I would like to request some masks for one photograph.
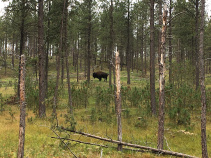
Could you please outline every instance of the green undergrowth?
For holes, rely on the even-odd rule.
[[[33,64],[34,60],[28,63],[28,67],[26,79],[26,96],[27,103],[25,153],[25,157],[33,158],[56,157],[72,157],[71,152],[75,153],[77,157],[96,158],[102,157],[109,158],[145,158],[163,157],[165,156],[155,154],[148,152],[140,152],[128,150],[119,153],[116,149],[117,145],[72,133],[67,132],[55,127],[56,123],[60,126],[106,138],[117,140],[117,121],[115,109],[115,101],[114,86],[109,87],[109,82],[101,81],[91,78],[89,85],[84,79],[84,73],[79,73],[80,79],[78,83],[76,81],[76,73],[71,65],[70,79],[73,105],[73,115],[68,114],[68,95],[66,79],[65,77],[63,86],[60,82],[59,91],[57,113],[57,120],[53,119],[52,115],[52,109],[56,78],[54,59],[50,59],[47,97],[45,101],[47,116],[43,119],[37,118],[38,110],[38,98],[39,94],[38,87],[38,81],[33,70],[34,66]],[[201,109],[200,96],[200,91],[190,84],[191,77],[189,76],[192,71],[189,67],[184,68],[175,66],[175,69],[179,69],[190,72],[183,76],[174,74],[174,80],[172,85],[166,82],[165,93],[165,130],[164,149],[191,155],[201,157],[200,114]],[[131,72],[131,85],[127,85],[127,74],[124,68],[121,74],[122,128],[123,138],[124,142],[157,148],[158,113],[159,95],[158,83],[156,79],[156,100],[157,116],[151,116],[150,95],[149,74],[142,76],[141,72]],[[5,158],[16,157],[18,145],[19,117],[19,105],[16,99],[17,83],[16,77],[11,76],[13,70],[8,69],[8,73],[0,81],[0,135],[2,136],[0,140],[0,156]],[[211,113],[211,89],[208,87],[211,85],[210,78],[207,76],[206,81],[207,89],[206,93],[207,97],[207,142],[208,151],[211,151],[211,117],[209,117]],[[86,142],[108,146],[108,148],[88,145],[66,140],[64,144],[61,140],[50,137],[57,137],[54,131],[61,137]],[[5,75],[1,70],[0,74]],[[107,69],[102,71],[108,72]]]

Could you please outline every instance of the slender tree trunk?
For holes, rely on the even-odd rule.
[[[68,14],[68,0],[66,0],[66,4],[64,14],[64,47],[66,58],[66,66],[67,76],[68,92],[68,101],[69,113],[71,114],[73,113],[72,100],[71,90],[70,79],[69,69],[68,56],[68,52],[67,37],[67,24],[68,20],[67,22]]]
[[[158,36],[158,63],[160,63],[160,59],[161,55],[160,56],[161,52],[161,40],[162,36],[161,38],[162,34],[161,36],[162,32],[161,34],[161,29],[159,29]],[[162,0],[158,0],[159,10],[158,12],[159,16],[159,26],[162,26]]]
[[[44,50],[44,29],[43,20],[44,16],[43,5],[43,0],[39,0],[38,13],[38,43],[39,61],[39,117],[45,117],[46,115],[45,101],[46,95],[46,71],[45,73],[46,67],[46,54]]]
[[[146,51],[145,53],[144,50],[144,25],[142,25],[141,28],[141,35],[142,33],[141,42],[141,50],[140,54],[141,62],[141,73],[143,77],[144,75],[144,61],[143,59],[144,55],[143,57],[144,53],[146,54]]]
[[[20,52],[19,56],[20,54],[19,59],[19,72],[18,83],[18,87],[17,91],[18,89],[17,95],[18,93],[18,98],[20,98],[20,72],[21,58],[21,54],[22,56],[24,49],[24,47],[25,43],[24,45],[25,31],[25,0],[22,0],[21,3],[21,9],[22,7],[21,12],[21,20],[20,35]]]
[[[159,97],[159,114],[158,131],[158,146],[157,144],[158,149],[163,149],[164,131],[164,117],[165,111],[164,113],[165,101],[165,46],[166,38],[167,20],[167,6],[165,6],[164,9],[163,17],[163,21],[161,37],[160,55],[159,74],[159,84],[160,88]]]
[[[77,65],[76,71],[77,69],[77,82],[79,82],[79,70],[78,72],[79,62],[78,64],[79,58],[80,46],[80,42],[78,37],[78,43],[77,56],[77,61],[76,65],[77,63],[76,67]]]
[[[196,86],[196,89],[198,89],[199,85],[199,65],[198,61],[199,63],[198,59],[199,55],[198,48],[198,24],[199,26],[198,21],[199,12],[198,10],[199,0],[196,0],[196,14],[195,21],[196,19],[195,24],[195,34],[196,32],[195,39],[195,67],[196,71],[195,69],[196,74],[195,78],[196,82],[195,80],[196,84],[195,82]]]
[[[151,3],[150,8],[150,92],[151,102],[151,106],[152,114],[155,115],[156,115],[156,106],[155,89],[155,59],[154,42],[154,0],[150,0],[150,5]]]
[[[172,6],[172,0],[170,0],[169,16],[170,21],[169,22],[169,83],[172,84],[172,43],[171,39],[172,35],[172,25],[171,21],[172,15],[171,16]]]
[[[88,41],[87,46],[88,46],[87,49],[88,49],[87,52],[87,81],[90,82],[90,74],[91,60],[91,31],[92,23],[91,25],[92,17],[91,8],[92,0],[89,0],[88,3],[89,14],[88,19],[88,39],[87,43]]]
[[[127,37],[128,35],[127,40],[127,50],[126,54],[127,66],[127,84],[129,85],[131,83],[130,80],[130,72],[131,62],[130,47],[130,0],[128,0],[128,9],[127,7],[128,11],[127,9],[128,14],[127,23]]]
[[[63,87],[64,75],[64,52],[63,54],[64,50],[62,47],[61,56],[61,83]]]
[[[11,61],[12,65],[13,70],[14,68],[14,56],[15,48],[14,50],[15,40],[14,35],[13,33],[13,37],[12,50],[12,63]]]
[[[25,110],[26,106],[25,97],[25,56],[23,55],[21,55],[21,59],[20,72],[21,73],[20,76],[20,116],[19,133],[19,143],[17,157],[19,158],[23,158],[24,156],[24,151],[25,135]]]
[[[63,39],[63,35],[64,21],[64,17],[66,5],[66,0],[64,0],[63,5],[62,17],[61,21],[60,32],[60,36],[59,51],[57,57],[57,64],[56,68],[57,70],[56,85],[54,93],[54,98],[53,113],[54,118],[57,119],[57,115],[56,111],[58,99],[58,91],[59,85],[60,69],[60,58],[62,51]]]
[[[200,80],[201,94],[201,129],[201,136],[202,154],[202,158],[208,158],[207,144],[206,137],[206,98],[205,81],[204,64],[204,49],[203,51],[204,44],[203,46],[204,40],[204,31],[205,19],[204,15],[205,11],[205,0],[201,0],[201,18],[200,31],[199,48],[199,76]]]
[[[122,131],[121,116],[121,90],[120,75],[120,60],[119,53],[117,50],[116,55],[115,67],[116,73],[116,109],[117,117],[118,133],[118,141],[122,142]],[[118,144],[118,151],[122,151],[122,144]]]
[[[146,35],[144,35],[145,42],[144,43],[144,53],[145,51],[144,56],[144,73],[145,77],[147,73],[147,63],[146,58],[147,54],[146,56],[147,52],[147,48]]]
[[[48,94],[48,69],[49,59],[49,55],[51,51],[50,38],[49,40],[50,32],[50,23],[51,25],[50,20],[48,17],[48,26],[47,35],[48,33],[47,38],[47,43],[46,58],[46,70],[45,68],[46,74],[46,94]],[[49,0],[48,5],[48,12],[52,11],[51,10],[51,3]]]
[[[111,80],[112,74],[111,75],[112,71],[113,69],[113,79],[114,79],[113,83],[115,83],[115,72],[114,68],[112,64],[113,61],[114,63],[113,54],[113,33],[114,35],[113,28],[113,0],[111,0],[111,2],[109,10],[110,25],[110,29],[109,31],[110,35],[109,48],[108,47],[109,53],[109,62],[108,60],[109,64],[109,85],[111,88],[112,84],[112,78]]]

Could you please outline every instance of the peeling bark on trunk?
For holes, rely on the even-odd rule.
[[[17,157],[19,158],[23,158],[24,156],[24,150],[25,134],[25,110],[26,106],[25,99],[25,56],[23,55],[21,55],[20,73],[20,116],[19,133],[19,141],[18,152]]]
[[[165,63],[165,46],[166,38],[167,20],[167,8],[165,5],[163,16],[163,22],[161,36],[160,56],[159,73],[159,84],[160,88],[159,97],[159,111],[158,134],[158,146],[157,144],[158,149],[163,149],[164,131],[164,116],[165,98]]]
[[[121,90],[120,75],[120,60],[119,53],[117,50],[116,55],[115,67],[116,73],[116,109],[117,117],[118,133],[118,141],[122,142],[122,131],[121,116]],[[118,151],[122,151],[122,144],[118,144]]]

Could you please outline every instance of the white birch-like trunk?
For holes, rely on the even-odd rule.
[[[163,149],[164,131],[164,116],[165,98],[165,46],[166,38],[167,20],[167,7],[164,8],[163,17],[163,23],[162,28],[161,37],[160,56],[159,74],[159,84],[160,88],[159,97],[159,114],[158,131],[158,146],[157,144],[158,149]]]
[[[116,55],[115,67],[116,73],[116,109],[117,117],[118,133],[118,141],[122,142],[122,131],[121,116],[121,90],[120,75],[120,60],[119,53],[117,50]],[[122,151],[122,144],[118,144],[118,151]]]

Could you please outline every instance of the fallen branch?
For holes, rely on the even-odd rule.
[[[85,136],[100,140],[109,142],[117,144],[121,144],[125,146],[133,147],[134,148],[138,148],[146,150],[148,150],[154,153],[166,155],[170,155],[179,157],[192,158],[196,158],[196,157],[189,155],[181,153],[165,150],[162,150],[154,148],[143,146],[135,144],[128,143],[124,142],[122,142],[115,140],[105,138],[97,136],[82,132],[72,130],[68,129],[66,129],[63,127],[60,128],[63,130],[68,131],[74,133],[80,134]]]
[[[60,137],[50,137],[54,139],[59,139],[72,141],[75,142],[89,145],[98,146],[106,148],[110,147],[108,148],[117,148],[113,146],[102,145],[93,143],[90,143],[77,140],[71,139]],[[131,148],[123,148],[123,150],[128,150],[136,152],[142,152],[142,153],[147,151],[145,150],[138,150]]]
[[[71,150],[66,143],[62,140],[61,140],[69,150],[74,157],[77,158],[78,158]],[[52,128],[48,128],[51,129],[54,134],[57,135],[58,138],[60,138],[60,137]]]
[[[51,138],[65,140],[74,141],[75,142],[85,144],[97,146],[108,148],[108,146],[104,145],[97,144],[93,143],[85,142],[77,140],[67,138],[59,137],[51,137]]]

